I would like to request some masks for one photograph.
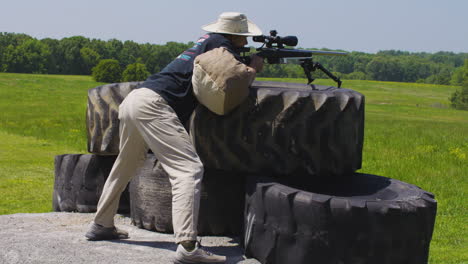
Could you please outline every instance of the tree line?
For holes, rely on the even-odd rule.
[[[195,43],[184,43],[169,42],[164,45],[145,44],[141,44],[131,41],[122,41],[115,39],[105,41],[98,39],[91,39],[80,36],[75,36],[61,39],[61,40],[46,38],[39,40],[25,34],[9,33],[0,33],[0,72],[28,73],[61,74],[87,75],[91,74],[93,68],[102,60],[110,59],[117,60],[123,68],[131,64],[138,63],[144,64],[150,72],[158,72],[183,51]]]
[[[65,38],[59,40],[50,38],[37,39],[25,34],[0,32],[0,72],[60,74],[90,75],[100,61],[112,59],[118,63],[122,70],[133,64],[144,65],[148,72],[154,73],[159,71],[186,49],[194,45],[194,42],[185,43],[171,42],[161,45],[147,43],[143,44],[130,41],[90,39],[82,36],[76,36]],[[316,56],[316,60],[343,79],[352,79],[405,82],[416,82],[459,85],[463,84],[464,72],[463,67],[464,61],[468,59],[468,53],[439,52],[434,53],[419,52],[415,53],[404,51],[389,50],[378,52],[374,54],[354,51],[347,56],[334,57],[330,56]],[[266,65],[263,72],[258,76],[265,77],[296,78],[305,78],[303,71],[299,65],[282,64],[280,65]],[[315,77],[325,77],[322,73],[316,72]]]
[[[389,51],[381,51],[375,54],[354,51],[348,53],[348,56],[315,56],[314,60],[320,63],[343,79],[375,80],[380,81],[413,82],[453,85],[461,85],[463,78],[463,69],[464,61],[468,59],[468,53],[439,52],[435,53],[426,53],[424,52],[414,53],[403,51],[387,50]],[[266,68],[264,74],[270,78],[283,72],[289,77],[295,78],[304,76],[302,68],[298,65],[271,65]],[[326,76],[317,72],[316,75],[320,77]]]

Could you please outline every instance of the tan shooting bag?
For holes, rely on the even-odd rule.
[[[249,88],[255,77],[255,72],[250,69],[244,64],[240,62],[225,48],[216,48],[200,55],[195,58],[192,82],[194,93],[199,102],[205,106],[211,111],[219,115],[223,115],[227,114],[246,99],[249,93]]]

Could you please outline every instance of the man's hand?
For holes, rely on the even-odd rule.
[[[252,54],[251,57],[251,61],[249,67],[250,67],[254,68],[257,73],[261,72],[263,69],[264,61],[263,63],[263,58],[254,54]]]

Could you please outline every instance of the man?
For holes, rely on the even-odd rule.
[[[175,263],[220,263],[227,259],[223,256],[218,256],[203,250],[197,240],[197,227],[203,166],[183,125],[187,120],[198,103],[193,94],[191,82],[194,58],[198,55],[218,47],[224,47],[239,59],[234,50],[247,44],[247,36],[261,35],[261,30],[241,13],[228,12],[221,14],[216,22],[201,27],[209,33],[201,37],[193,47],[185,51],[159,73],[150,76],[141,87],[132,91],[119,106],[120,132],[120,152],[103,189],[94,220],[85,236],[90,240],[104,240],[128,238],[128,233],[114,227],[114,216],[117,212],[119,199],[121,194],[142,163],[149,148],[151,149],[169,176],[172,187],[172,209],[175,240],[178,245],[175,257]],[[248,71],[259,72],[263,67],[263,61],[260,57],[253,55]]]

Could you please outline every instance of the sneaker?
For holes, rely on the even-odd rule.
[[[88,240],[96,241],[101,240],[109,240],[122,239],[126,239],[128,238],[128,234],[126,231],[118,229],[115,227],[104,227],[100,225],[93,222],[85,236]]]
[[[227,260],[225,256],[216,255],[201,248],[200,242],[196,242],[195,250],[188,252],[183,246],[179,244],[176,251],[174,261],[175,264],[182,264],[203,263],[223,263]]]

